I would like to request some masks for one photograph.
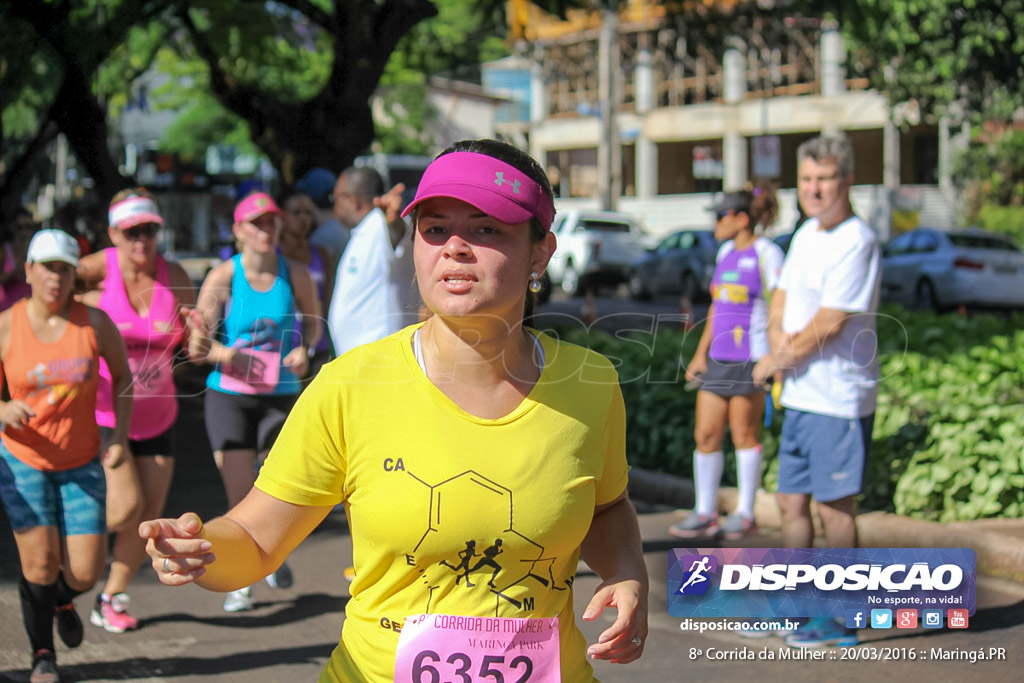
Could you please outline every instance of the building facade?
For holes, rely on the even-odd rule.
[[[500,122],[497,130],[513,140],[526,137],[531,153],[546,164],[559,186],[561,207],[608,205],[640,215],[650,231],[659,235],[678,227],[710,226],[708,208],[716,192],[741,188],[748,183],[769,181],[779,188],[781,212],[772,232],[788,232],[795,219],[796,149],[804,140],[826,132],[846,134],[856,150],[854,208],[885,236],[916,224],[947,228],[956,222],[956,195],[951,182],[951,161],[958,146],[966,143],[965,133],[910,106],[891,107],[884,94],[870,88],[866,74],[855,72],[839,31],[816,20],[804,18],[738,24],[720,57],[688,36],[659,2],[634,0],[615,13],[571,13],[567,22],[521,7],[526,25],[520,25],[516,59],[529,69],[529,121]]]

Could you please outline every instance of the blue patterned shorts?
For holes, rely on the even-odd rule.
[[[0,441],[0,495],[12,529],[16,531],[42,526],[56,526],[62,536],[83,535],[100,535],[106,533],[106,483],[104,471],[98,457],[85,465],[65,471],[40,471],[20,461]]]

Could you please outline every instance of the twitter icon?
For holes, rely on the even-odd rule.
[[[892,611],[888,609],[871,609],[871,627],[878,629],[888,629],[892,628]]]

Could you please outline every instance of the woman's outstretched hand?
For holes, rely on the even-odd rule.
[[[589,646],[586,654],[593,659],[601,659],[616,663],[629,663],[641,657],[648,633],[647,614],[647,588],[636,580],[623,579],[603,582],[598,588],[583,614],[583,620],[591,621],[597,618],[606,607],[614,607],[617,611],[616,621],[599,635],[598,642]]]
[[[201,536],[203,528],[202,522],[197,514],[189,512],[176,519],[158,519],[142,522],[139,528],[140,537],[147,540],[146,550],[151,558],[153,567],[160,581],[165,584],[175,586],[193,582],[205,573],[207,565],[215,561],[211,543]]]

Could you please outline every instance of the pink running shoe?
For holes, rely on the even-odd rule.
[[[670,527],[667,532],[676,537],[687,539],[704,539],[716,537],[719,533],[718,513],[710,515],[703,515],[694,510],[682,521]]]
[[[131,630],[135,630],[138,626],[138,619],[129,615],[127,611],[130,601],[128,594],[124,593],[116,593],[108,600],[104,600],[102,594],[98,595],[89,620],[93,625],[101,627],[112,633],[121,633]]]
[[[719,530],[723,537],[728,540],[738,540],[744,537],[757,534],[758,528],[754,520],[737,512],[727,517],[725,521],[720,524]]]

